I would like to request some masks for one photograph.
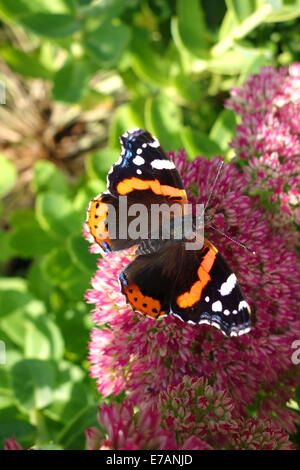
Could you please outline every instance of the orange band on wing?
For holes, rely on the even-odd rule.
[[[179,197],[184,200],[187,200],[187,198],[185,190],[166,185],[161,185],[157,179],[153,180],[143,180],[135,177],[131,177],[133,178],[125,179],[119,183],[118,182],[117,188],[117,192],[121,195],[125,195],[135,190],[146,190],[150,189],[154,193],[158,195],[168,196],[173,197]]]
[[[143,314],[151,317],[155,319],[166,314],[166,312],[161,310],[161,305],[160,301],[148,296],[144,296],[137,285],[133,284],[129,284],[128,286],[122,286],[122,290],[126,297],[128,302],[132,307],[135,310]]]
[[[101,245],[104,240],[107,244],[109,241],[109,236],[107,228],[105,222],[107,218],[108,212],[108,206],[106,203],[102,202],[102,198],[91,201],[88,211],[87,224],[89,231],[93,237],[96,242],[101,246]]]
[[[213,265],[218,251],[214,246],[210,244],[209,250],[204,257],[199,268],[197,272],[199,280],[194,283],[189,291],[186,292],[177,297],[176,301],[178,306],[182,308],[186,308],[191,307],[199,301],[201,297],[204,288],[211,279],[209,272]]]

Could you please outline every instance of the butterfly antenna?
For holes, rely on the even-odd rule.
[[[215,188],[216,183],[218,179],[222,168],[224,164],[224,161],[222,161],[219,166],[218,171],[216,176],[211,190],[206,203],[204,208],[203,213],[204,213],[209,203]]]
[[[212,228],[212,229],[226,237],[228,239],[240,246],[248,251],[253,254],[256,254],[256,252],[249,248],[245,245],[235,240],[220,230],[215,227],[211,225],[207,225],[206,223],[206,226]]]

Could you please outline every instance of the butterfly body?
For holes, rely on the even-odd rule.
[[[88,211],[87,225],[96,243],[98,243],[104,252],[122,250],[137,245],[136,257],[121,273],[119,278],[122,293],[134,310],[154,319],[171,314],[190,324],[209,324],[219,329],[227,336],[238,336],[250,331],[250,308],[243,295],[236,277],[216,247],[208,240],[199,236],[199,232],[194,232],[197,220],[193,215],[190,230],[183,232],[182,228],[189,216],[186,212],[187,196],[180,177],[173,162],[169,158],[156,139],[146,131],[139,129],[134,129],[121,136],[122,151],[119,161],[112,167],[107,177],[107,192],[101,194],[91,201]],[[119,235],[121,228],[135,222],[134,212],[137,204],[145,208],[146,221],[140,224],[144,230],[144,235],[131,236],[129,232],[123,237]],[[154,207],[157,223],[154,228],[148,223]],[[126,197],[126,224],[120,223]],[[196,249],[187,249],[187,242],[198,242]],[[115,225],[109,224],[111,217]],[[111,235],[115,228],[117,234]]]

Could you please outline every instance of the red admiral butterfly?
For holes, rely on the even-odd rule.
[[[142,203],[150,210],[151,205],[164,203],[170,206],[176,201],[183,207],[187,202],[187,196],[180,177],[173,162],[169,159],[157,140],[146,131],[137,128],[129,131],[121,136],[122,151],[120,158],[113,166],[107,175],[107,191],[93,199],[88,208],[87,220],[88,230],[104,252],[124,250],[137,244],[136,257],[122,272],[119,277],[122,292],[133,309],[154,319],[172,314],[186,322],[194,324],[208,324],[216,327],[228,336],[238,336],[250,331],[250,308],[243,295],[236,277],[214,245],[205,238],[201,250],[185,250],[185,240],[147,240],[127,238],[110,238],[108,222],[110,206],[115,209],[118,221],[122,196],[127,196],[128,211],[133,204]]]

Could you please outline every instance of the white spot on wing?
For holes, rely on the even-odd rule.
[[[199,322],[199,324],[204,324],[211,325],[211,324],[208,320],[204,319],[201,319]]]
[[[136,151],[136,153],[140,155],[141,153],[142,155],[142,149],[140,148],[139,147]]]
[[[173,169],[175,168],[175,164],[172,162],[168,160],[154,159],[151,163],[152,168],[160,170],[165,169]]]
[[[156,139],[154,139],[154,141],[149,143],[150,146],[154,148],[156,148],[160,147],[160,144],[158,140]]]
[[[144,158],[140,157],[141,156],[137,156],[132,160],[135,165],[139,166],[144,164],[145,162]]]
[[[240,301],[238,308],[239,312],[240,311],[244,308],[246,308],[250,313],[250,308],[248,304],[245,300],[241,300],[243,301]]]
[[[222,304],[220,300],[217,301],[212,304],[212,310],[215,312],[222,311]]]
[[[139,169],[138,170],[137,168],[136,173],[140,175],[142,174],[142,171]]]
[[[206,296],[205,299],[206,302],[209,302],[210,299],[209,296]]]
[[[223,313],[225,313],[223,314],[227,316],[230,315],[230,311],[226,309],[225,309]]]
[[[137,127],[133,128],[127,131],[127,134],[130,134],[140,131],[141,129]]]
[[[226,282],[222,283],[221,287],[219,290],[222,296],[228,295],[231,293],[235,286],[237,282],[237,279],[234,273],[233,273],[227,278]]]

